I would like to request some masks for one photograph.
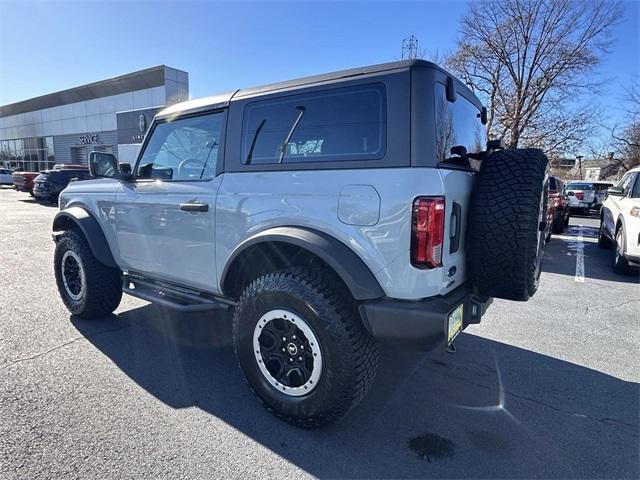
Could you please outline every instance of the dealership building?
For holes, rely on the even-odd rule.
[[[189,96],[189,81],[187,72],[161,65],[112,78],[22,101],[0,107],[0,167],[27,171],[40,171],[63,163],[86,164],[89,151],[100,151],[114,153],[121,162],[134,160],[147,128],[155,114],[166,106],[187,100]]]

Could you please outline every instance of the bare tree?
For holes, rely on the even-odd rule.
[[[574,150],[590,132],[590,126],[594,123],[596,112],[591,102],[579,103],[580,95],[594,90],[597,85],[593,75],[603,55],[608,51],[611,30],[622,14],[622,3],[618,0],[484,0],[471,4],[467,14],[463,17],[460,38],[455,51],[448,61],[448,66],[459,75],[488,105],[488,133],[494,137],[504,138],[509,147],[536,146],[550,152]]]

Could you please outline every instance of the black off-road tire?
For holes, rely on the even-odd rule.
[[[341,418],[362,400],[374,382],[378,360],[377,344],[364,328],[351,297],[341,281],[331,272],[322,268],[292,268],[263,276],[253,281],[243,292],[235,309],[233,321],[233,338],[237,358],[248,384],[266,408],[276,416],[298,427],[313,429],[325,426]],[[302,317],[317,338],[322,358],[322,369],[316,385],[310,393],[295,397],[287,395],[270,383],[258,364],[261,353],[254,351],[253,337],[256,326],[264,314],[281,308]]]
[[[537,290],[544,252],[546,214],[547,210],[549,167],[547,158],[541,150],[535,149],[498,150],[483,161],[475,183],[470,206],[467,256],[470,273],[478,290],[484,294],[509,300],[527,301]]]
[[[597,244],[599,248],[604,249],[612,249],[613,243],[606,235],[604,231],[604,220],[601,215],[601,217],[598,236],[598,240]]]
[[[67,309],[73,314],[84,319],[96,318],[110,314],[118,307],[122,296],[122,275],[119,269],[107,267],[96,259],[87,241],[82,232],[76,229],[71,229],[63,233],[57,241],[54,256],[54,272],[59,293]],[[83,273],[81,281],[84,286],[78,294],[78,298],[73,298],[65,285],[62,270],[62,261],[67,251],[73,252],[80,260]]]
[[[613,269],[615,273],[622,275],[628,275],[632,273],[632,270],[627,260],[624,255],[625,253],[625,238],[624,227],[620,226],[617,231],[615,236],[614,263]]]

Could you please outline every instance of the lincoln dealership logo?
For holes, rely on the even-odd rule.
[[[141,134],[143,134],[146,132],[147,124],[147,120],[145,115],[144,114],[140,114],[139,116],[139,120],[138,124]]]

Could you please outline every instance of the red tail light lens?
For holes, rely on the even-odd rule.
[[[575,192],[576,198],[579,200],[583,200],[584,198],[584,193],[582,192]]]
[[[434,268],[442,265],[442,254],[444,233],[445,201],[443,197],[420,197],[415,200],[413,205],[412,222],[411,262],[415,267],[422,268]]]

